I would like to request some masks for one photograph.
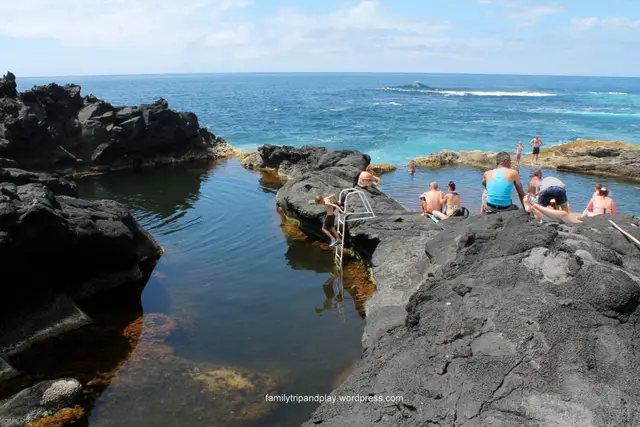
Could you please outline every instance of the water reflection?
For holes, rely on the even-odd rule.
[[[333,263],[333,253],[325,243],[306,239],[299,231],[283,232],[284,225],[276,210],[274,194],[282,184],[274,175],[245,170],[236,159],[217,163],[208,170],[180,167],[99,176],[79,184],[81,196],[114,199],[128,206],[136,217],[143,220],[165,250],[142,296],[142,304],[148,320],[166,319],[171,333],[157,342],[158,325],[144,323],[142,344],[118,373],[118,378],[100,398],[91,414],[90,426],[147,427],[159,425],[299,426],[316,407],[315,403],[264,407],[264,393],[268,389],[294,394],[312,395],[331,392],[331,381],[347,369],[361,353],[360,342],[363,325],[359,292],[346,292],[341,311],[333,309],[316,314],[315,308],[323,307],[326,296],[323,286],[329,279]],[[239,395],[246,395],[245,406],[240,405]]]
[[[191,218],[187,222],[180,221],[194,206],[200,197],[201,184],[206,180],[210,166],[166,166],[155,168],[119,172],[87,177],[77,182],[79,192],[82,198],[93,199],[113,199],[127,206],[132,212],[143,227],[152,233],[169,234],[174,233],[201,221],[201,217]]]

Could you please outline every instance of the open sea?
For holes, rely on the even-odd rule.
[[[69,77],[17,79],[21,89],[50,82],[81,84],[84,94],[91,93],[116,105],[147,103],[161,96],[168,100],[170,108],[196,112],[202,124],[240,149],[253,149],[263,144],[294,145],[320,145],[332,148],[356,148],[371,155],[373,163],[406,164],[411,158],[445,149],[512,150],[519,139],[527,142],[539,132],[545,144],[558,144],[578,138],[593,139],[616,139],[636,143],[640,142],[640,78],[559,77],[537,76],[426,74],[384,74],[283,73],[279,74],[241,74]],[[417,81],[428,88],[412,89],[411,85]]]
[[[296,427],[306,420],[318,403],[265,405],[264,394],[277,393],[309,396],[328,394],[349,373],[360,356],[364,314],[356,296],[368,293],[357,289],[342,293],[332,276],[333,258],[331,251],[286,230],[275,208],[275,193],[279,185],[267,176],[242,168],[236,158],[207,166],[187,166],[92,176],[78,182],[81,197],[121,201],[166,250],[142,294],[144,315],[165,323],[165,330],[150,323],[136,349],[88,414],[90,427],[223,426]],[[640,143],[640,79],[524,76],[413,74],[223,74],[201,75],[18,78],[19,90],[51,82],[81,84],[85,95],[92,94],[115,105],[136,105],[164,97],[173,109],[196,112],[201,124],[240,149],[254,149],[264,144],[325,146],[333,149],[354,148],[369,154],[373,162],[406,165],[411,158],[445,149],[513,150],[517,140],[529,141],[538,131],[546,145],[564,143],[576,138],[611,139]],[[404,167],[382,177],[381,188],[408,208],[419,210],[418,197],[432,180],[457,182],[464,206],[475,212],[479,209],[481,171],[469,168],[421,170],[411,177]],[[568,185],[572,210],[582,211],[593,191],[594,177],[557,173]],[[640,193],[631,182],[607,180],[620,211],[640,214]],[[520,171],[525,182],[531,172],[525,167]]]

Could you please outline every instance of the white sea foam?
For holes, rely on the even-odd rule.
[[[378,90],[414,93],[423,93],[438,94],[446,96],[484,96],[507,97],[546,97],[555,96],[558,94],[545,92],[523,91],[514,92],[502,91],[476,91],[454,90],[417,89],[386,87],[382,88]]]
[[[636,117],[640,116],[640,112],[628,112],[629,109],[625,108],[619,110],[624,111],[625,112],[602,111],[593,109],[579,110],[575,110],[555,108],[537,108],[528,110],[528,112],[539,113],[550,113],[554,114],[575,115],[600,116],[625,117]]]
[[[624,92],[589,92],[590,94],[599,95],[628,95],[628,93]]]

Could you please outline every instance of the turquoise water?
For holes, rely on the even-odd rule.
[[[196,112],[201,123],[239,148],[251,149],[267,143],[300,146],[307,144],[339,148],[356,148],[371,155],[375,163],[406,164],[410,158],[445,149],[514,149],[514,143],[521,139],[526,143],[539,131],[546,144],[557,144],[578,138],[599,139],[617,139],[640,143],[640,78],[619,78],[423,74],[382,74],[241,74],[130,76],[17,79],[21,89],[51,81],[81,84],[85,94],[91,93],[112,103],[121,105],[147,103],[161,96],[168,100],[171,108]],[[415,81],[440,90],[407,89]]]

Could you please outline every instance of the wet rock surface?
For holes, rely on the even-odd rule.
[[[144,267],[160,256],[161,249],[151,235],[143,230],[123,206],[113,201],[87,201],[75,198],[77,191],[74,183],[53,175],[29,172],[14,168],[0,168],[0,267],[3,277],[0,287],[2,294],[0,301],[0,357],[17,352],[31,343],[86,324],[91,320],[75,305],[77,301],[104,290],[145,279]]]
[[[370,194],[376,218],[352,223],[349,231],[352,247],[370,261],[377,290],[366,303],[367,321],[363,338],[363,356],[349,378],[333,392],[332,396],[402,397],[402,402],[323,403],[303,426],[379,425],[384,426],[577,426],[640,425],[640,362],[635,349],[640,338],[636,326],[640,318],[640,249],[609,224],[609,218],[640,239],[640,219],[629,215],[602,216],[586,219],[583,224],[563,225],[537,222],[523,212],[450,219],[436,224],[417,213],[407,212],[382,193]],[[317,234],[319,211],[302,204],[316,190],[335,192],[349,183],[316,170],[289,182],[278,193],[278,205],[308,233]]]
[[[614,141],[583,140],[579,139],[569,143],[542,149],[539,158],[539,167],[583,174],[598,175],[640,180],[640,145]],[[487,152],[478,150],[464,151],[443,150],[437,153],[413,159],[418,167],[439,168],[453,166],[469,166],[484,169],[494,168],[497,152]],[[523,164],[530,165],[531,155],[523,155]]]
[[[51,415],[64,408],[73,405],[78,399],[82,391],[82,386],[76,379],[60,379],[54,380],[42,381],[24,390],[8,399],[0,404],[0,425],[4,427],[22,427],[44,416]]]
[[[149,165],[211,159],[231,155],[232,149],[224,140],[201,128],[195,113],[170,111],[167,100],[160,99],[153,103],[132,107],[114,106],[91,95],[82,97],[80,85],[67,84],[63,86],[53,83],[43,86],[37,86],[18,94],[16,90],[15,77],[10,73],[0,80],[0,157],[16,161],[24,168],[43,171],[55,170],[69,172],[96,169],[115,169]]]

